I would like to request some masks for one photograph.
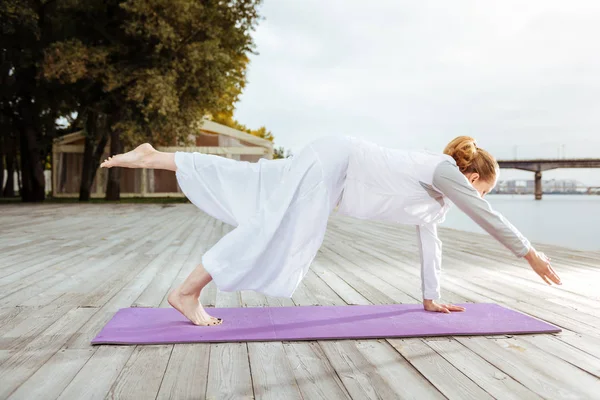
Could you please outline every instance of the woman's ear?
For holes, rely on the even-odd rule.
[[[472,183],[472,184],[478,181],[480,177],[478,173],[476,172],[472,172],[474,173],[471,173],[468,179],[469,179],[470,183]]]

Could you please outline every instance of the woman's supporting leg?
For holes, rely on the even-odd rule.
[[[168,297],[168,303],[180,312],[196,325],[218,325],[222,323],[222,320],[211,316],[207,313],[199,301],[201,290],[213,279],[200,263],[179,287],[172,292]]]
[[[221,324],[222,320],[209,315],[199,301],[201,290],[213,279],[200,263],[179,287],[169,294],[168,299],[169,304],[175,308],[196,325],[200,325],[204,326]],[[101,164],[101,167],[108,168],[115,167],[159,169],[176,171],[177,169],[174,159],[174,153],[158,152],[149,143],[145,143],[126,153],[117,155],[110,157]]]
[[[176,171],[177,169],[174,159],[174,153],[162,152],[156,150],[149,143],[145,143],[124,154],[112,156],[105,160],[100,166],[104,168],[118,167],[131,168],[142,168],[159,169]]]

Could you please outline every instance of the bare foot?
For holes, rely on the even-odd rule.
[[[168,297],[169,304],[176,309],[191,321],[194,325],[204,326],[219,325],[222,323],[222,319],[213,317],[208,314],[197,298],[193,295],[184,295],[178,288],[171,293]]]
[[[144,168],[148,163],[148,157],[156,150],[149,143],[145,143],[128,152],[112,156],[105,160],[100,166],[104,168],[118,167],[133,168]]]

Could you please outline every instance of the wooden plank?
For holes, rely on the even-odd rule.
[[[0,307],[0,379],[11,378],[13,398],[35,398],[47,393],[53,398],[105,398],[123,390],[124,397],[137,395],[175,398],[285,398],[289,392],[295,398],[392,398],[405,397],[434,398],[462,398],[485,392],[495,398],[531,398],[590,397],[597,388],[600,353],[600,299],[593,284],[600,270],[596,253],[540,246],[552,256],[566,284],[559,288],[546,288],[521,260],[513,258],[491,238],[440,229],[444,242],[443,296],[445,301],[494,302],[561,326],[564,330],[560,334],[542,335],[479,337],[479,347],[464,345],[465,337],[416,339],[420,347],[399,352],[385,340],[251,343],[250,355],[246,343],[202,344],[199,358],[187,345],[173,345],[171,355],[157,357],[151,385],[139,390],[125,382],[146,379],[142,358],[128,361],[135,347],[90,347],[89,342],[119,308],[131,306],[137,299],[147,299],[148,306],[166,306],[166,294],[193,269],[205,250],[233,228],[184,203],[172,206],[128,204],[104,206],[79,204],[48,204],[37,206],[3,206],[0,221],[7,234],[0,237],[0,302],[11,307]],[[420,302],[420,270],[415,228],[332,216],[323,246],[292,299],[268,297],[256,292],[221,292],[210,286],[202,298],[218,307],[367,304],[389,302]],[[80,309],[90,313],[90,318],[79,326],[70,324],[59,335],[55,324],[79,306],[100,307]],[[186,258],[186,265],[178,270],[168,261]],[[442,380],[442,372],[452,377],[453,386]],[[35,225],[38,235],[33,239],[27,231]],[[54,340],[41,339],[55,328]],[[121,371],[125,365],[132,366],[128,373]],[[550,381],[552,386],[543,388],[544,381]],[[96,351],[86,362],[87,352]]]
[[[203,343],[197,343],[193,344],[178,344],[174,345],[158,394],[157,399],[182,399],[205,398],[207,382],[207,375],[210,350],[210,345]]]
[[[325,273],[324,271],[318,273],[311,268],[300,285],[306,287],[300,291],[298,295],[305,293],[304,297],[308,300],[299,300],[295,292],[293,298],[297,305],[309,305],[316,301],[315,305],[345,305],[346,303],[334,290],[321,279],[321,275]]]
[[[165,294],[159,306],[160,307],[171,307],[168,303],[168,294],[180,286],[187,277],[197,266],[201,260],[203,254],[208,246],[217,240],[215,231],[220,223],[220,222],[212,218],[205,218],[195,238],[195,245],[185,257],[184,264],[177,275],[173,280],[168,290]],[[214,283],[209,283],[208,287],[204,288],[201,294],[200,300],[204,306],[210,306],[214,305],[214,298],[216,294]],[[178,255],[180,250],[175,251]]]
[[[352,398],[373,399],[412,398],[442,399],[444,398],[435,388],[428,384],[424,378],[387,344],[376,341],[370,341],[365,346],[364,341],[332,341],[320,341],[321,347]]]
[[[90,287],[95,284],[100,284],[97,278],[98,272],[104,269],[109,269],[111,265],[123,265],[123,261],[120,254],[115,254],[93,265],[86,268],[79,258],[74,258],[74,263],[69,262],[57,268],[58,270],[56,274],[45,279],[25,287],[20,290],[2,299],[0,304],[7,306],[17,305],[28,307],[35,307],[44,306],[51,303],[65,293],[75,294],[71,290],[75,288],[83,290],[82,283],[86,283]],[[62,267],[66,267],[67,274],[61,273]],[[82,293],[78,298],[83,299],[84,295]],[[69,274],[70,270],[74,272]]]
[[[490,395],[439,354],[432,348],[428,346],[420,339],[391,339],[387,341],[404,357],[430,382],[445,396],[449,398],[466,399],[494,399]]]
[[[1,366],[5,361],[11,357],[14,352],[13,350],[0,350],[0,369],[1,367]]]
[[[139,274],[119,291],[120,292],[103,305],[93,317],[86,324],[73,335],[65,345],[66,348],[85,348],[89,347],[91,341],[113,316],[119,309],[129,307],[147,286],[151,282],[157,271],[162,265],[171,255],[173,251],[166,251],[152,260]]]
[[[63,400],[80,399],[101,400],[106,397],[125,364],[131,356],[135,348],[134,346],[108,346],[104,345],[99,347],[91,358],[77,374],[57,399]]]
[[[184,214],[181,214],[175,223],[175,221],[166,226],[171,226],[170,229],[164,226],[161,230],[157,230],[152,238],[156,240],[153,246],[144,253],[146,254],[155,255],[159,254],[167,248],[172,246],[173,240],[177,235],[188,227],[193,221]]]
[[[241,307],[268,307],[268,302],[266,296],[263,294],[258,292],[247,290],[239,291],[241,302]]]
[[[73,300],[78,296],[71,294],[64,294],[55,301],[42,308],[25,308],[17,315],[13,319],[9,321],[0,338],[0,348],[7,350],[20,350],[26,347],[30,342],[34,341],[46,330],[74,309]]]
[[[78,247],[74,249],[64,249],[60,252],[61,256],[51,258],[43,262],[35,261],[27,265],[17,265],[5,268],[2,271],[2,277],[0,281],[0,284],[4,285],[16,282],[43,269],[51,266],[60,262],[64,262],[74,257],[84,253],[87,249]]]
[[[600,358],[596,357],[574,347],[552,336],[546,335],[542,335],[530,336],[524,336],[514,337],[505,339],[506,342],[510,342],[514,346],[519,346],[523,348],[534,346],[541,351],[551,354],[599,378],[600,378]]]
[[[255,399],[302,399],[295,377],[287,358],[281,342],[248,342],[248,349]]]
[[[451,338],[433,338],[431,339],[425,339],[424,342],[452,365],[492,396],[497,399],[508,400],[535,399],[542,398],[482,358],[459,342]]]
[[[241,301],[240,292],[229,292],[217,291],[215,307],[219,308],[226,307],[240,307]]]
[[[175,277],[180,271],[184,263],[187,256],[172,255],[167,263],[160,268],[151,282],[135,301],[132,305],[134,307],[158,307],[163,299],[167,297],[169,288],[170,288]]]
[[[562,360],[543,351],[537,350],[533,347],[523,347],[501,339],[497,340],[479,337],[456,337],[457,340],[496,367],[542,397],[549,398],[594,398],[600,389],[600,380]],[[577,385],[572,384],[577,381]]]
[[[0,398],[4,398],[8,396],[30,377],[60,349],[69,336],[88,320],[96,310],[86,309],[73,309],[60,318],[40,335],[38,336],[22,348],[12,353],[10,357],[3,363],[0,372]]]
[[[85,364],[89,360],[96,350],[95,348],[89,348],[87,349],[64,349],[57,352],[10,396],[10,399],[21,399],[25,400],[38,399],[43,400],[56,398],[63,391]]]
[[[596,357],[596,358],[600,358],[600,338],[580,334],[576,334],[572,332],[568,331],[561,331],[563,332],[554,335],[553,337],[576,348]]]
[[[302,280],[294,292],[292,298],[293,303],[298,306],[311,306],[320,305],[319,301],[310,290],[307,286],[306,283],[307,278],[306,277]]]
[[[210,366],[208,370],[208,381],[206,389],[206,399],[253,399],[254,397],[248,354],[248,348],[246,343],[220,343],[218,344],[212,344],[210,348]]]
[[[339,399],[351,399],[349,394],[335,370],[331,365],[320,345],[314,342],[290,342],[284,344],[284,349],[288,358],[303,398],[328,400]]]
[[[131,260],[123,259],[120,264],[123,269],[111,276],[108,279],[87,292],[82,301],[81,306],[98,308],[101,307],[114,296],[148,265],[152,258],[149,254],[142,256],[137,256]]]
[[[252,384],[252,376],[250,371],[250,367],[247,343],[216,343],[210,345],[210,363],[208,371],[208,383],[206,394],[206,399],[237,399],[254,398],[254,390]],[[240,307],[242,300],[239,292],[227,292],[217,291],[216,296],[216,307]]]
[[[405,254],[401,256],[392,256],[388,254],[390,252],[389,248],[383,248],[378,245],[360,247],[360,252],[364,253],[384,263],[379,263],[375,273],[379,277],[383,278],[394,287],[410,296],[404,299],[406,303],[422,303],[422,296],[420,270],[419,262],[416,258],[411,261],[409,257]],[[443,289],[442,294],[444,301],[460,303],[461,302],[467,302],[467,299],[457,293]],[[360,245],[356,243],[342,243],[345,248],[356,248]],[[327,246],[341,247],[342,245],[327,241]],[[417,254],[411,257],[418,257],[418,251],[416,249]],[[410,298],[415,299],[410,302]],[[442,288],[444,282],[442,280]]]
[[[107,397],[112,398],[127,399],[156,398],[174,345],[145,345],[143,346],[137,346],[110,390]]]
[[[281,342],[248,342],[248,357],[252,374],[253,389],[255,398],[260,399],[300,399],[301,395]],[[268,306],[267,298],[263,294],[251,291],[241,291],[240,296],[245,307]]]
[[[357,288],[360,293],[375,304],[414,303],[415,299],[399,289],[381,277],[377,276],[376,272],[380,271],[381,267],[385,267],[383,262],[372,257],[369,257],[349,246],[340,247],[336,246],[329,246],[324,250],[325,256],[331,260],[330,266],[338,264],[341,268],[340,273],[347,277],[352,277],[353,286]],[[363,270],[363,266],[369,266]]]
[[[372,303],[362,295],[344,280],[330,270],[326,265],[325,261],[315,259],[311,267],[319,277],[323,281],[347,304],[352,305],[368,305]]]
[[[21,312],[30,312],[34,311],[30,308],[20,307],[8,307],[6,308],[0,308],[0,320],[3,324],[0,324],[0,337],[4,336],[18,323],[24,319],[18,317]]]

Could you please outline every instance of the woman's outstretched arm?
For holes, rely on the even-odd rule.
[[[561,284],[560,279],[550,265],[549,260],[544,254],[536,251],[525,237],[507,220],[498,212],[493,210],[490,204],[480,196],[476,189],[469,183],[467,178],[461,173],[457,166],[448,161],[444,161],[438,165],[434,173],[433,186],[447,197],[459,208],[487,232],[510,250],[518,257],[525,257],[534,271],[548,284],[554,283]]]

